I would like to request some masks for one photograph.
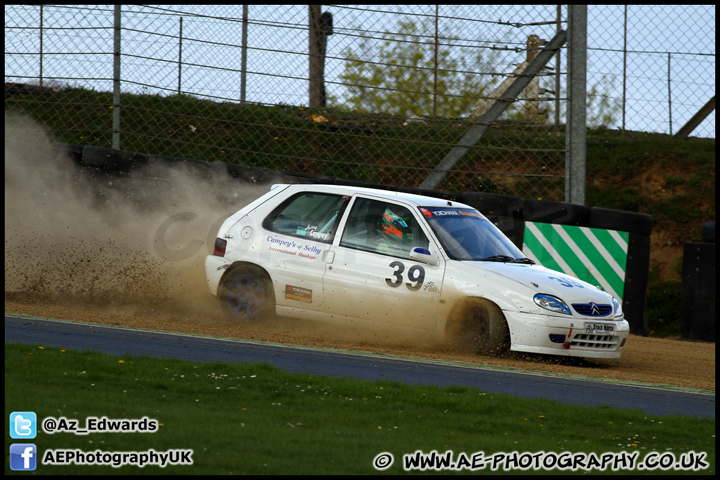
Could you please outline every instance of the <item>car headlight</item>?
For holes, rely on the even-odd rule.
[[[624,316],[620,302],[613,297],[612,296],[612,301],[614,312],[614,314],[615,318]]]
[[[536,304],[542,308],[552,311],[556,313],[561,313],[569,315],[573,315],[570,310],[566,303],[562,300],[556,297],[550,295],[542,294],[536,294],[533,299]]]

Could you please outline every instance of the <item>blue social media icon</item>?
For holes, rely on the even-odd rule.
[[[35,444],[12,444],[10,447],[10,469],[16,471],[32,471],[36,469],[37,461],[37,448]]]
[[[10,436],[14,439],[32,439],[36,437],[37,431],[37,417],[35,412],[12,412],[10,415]]]

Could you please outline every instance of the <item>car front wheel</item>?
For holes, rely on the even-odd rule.
[[[509,331],[506,319],[499,307],[490,301],[483,299],[468,299],[456,307],[451,317],[448,329],[451,343],[464,351],[485,355],[496,356],[506,355],[509,351],[510,341]]]
[[[223,277],[219,296],[222,308],[226,315],[233,320],[255,321],[259,319],[266,318],[274,313],[275,305],[271,282],[266,273],[257,267],[251,266],[241,266],[228,271]]]

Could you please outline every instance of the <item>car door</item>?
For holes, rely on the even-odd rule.
[[[409,207],[389,201],[358,196],[354,200],[340,239],[334,242],[331,261],[328,265],[323,280],[324,301],[322,309],[327,312],[345,317],[430,330],[435,330],[438,305],[442,286],[444,263],[434,242],[430,243],[416,212]],[[410,251],[416,247],[428,249],[440,260],[439,265],[431,265],[410,259]]]
[[[351,197],[311,191],[297,194],[289,198],[270,213],[263,221],[264,234],[262,240],[261,263],[269,272],[274,283],[276,304],[281,307],[289,307],[302,310],[318,310],[323,301],[322,278],[326,269],[328,253],[343,211]]]

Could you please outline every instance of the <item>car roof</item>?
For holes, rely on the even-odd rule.
[[[445,207],[449,206],[459,208],[473,208],[471,206],[455,201],[415,194],[378,189],[366,187],[359,187],[338,185],[316,184],[277,184],[272,186],[273,189],[277,187],[287,187],[293,190],[302,191],[308,191],[334,193],[351,196],[355,194],[360,194],[376,196],[394,200],[398,200],[418,206],[429,207]]]

